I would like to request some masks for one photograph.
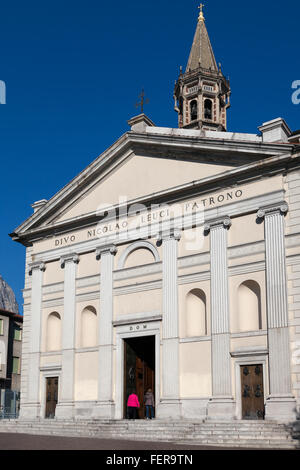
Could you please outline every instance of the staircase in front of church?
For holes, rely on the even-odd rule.
[[[61,420],[55,419],[23,420],[0,420],[0,432],[21,433],[39,435],[50,435],[74,437],[90,437],[104,439],[120,439],[153,442],[174,442],[183,444],[225,447],[259,448],[270,449],[300,449],[300,422],[293,425],[288,425],[264,421],[245,421],[223,422],[203,421],[143,420],[128,421],[124,420],[105,420],[93,419]]]

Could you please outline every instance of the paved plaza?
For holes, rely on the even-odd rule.
[[[163,450],[177,451],[198,450],[221,450],[221,448],[208,446],[186,445],[173,443],[153,442],[145,442],[107,439],[67,437],[55,436],[45,436],[14,433],[0,433],[0,450],[88,450],[130,450],[137,451],[152,450],[156,451]]]

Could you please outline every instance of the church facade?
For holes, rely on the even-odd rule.
[[[34,213],[10,235],[26,247],[26,260],[20,418],[77,418],[84,417],[125,419],[127,395],[136,389],[141,402],[140,418],[144,417],[143,394],[150,387],[155,393],[155,418],[186,419],[245,419],[293,421],[299,411],[300,403],[300,147],[298,137],[281,118],[262,124],[257,135],[227,132],[227,110],[230,105],[230,84],[216,63],[201,9],[186,72],[181,71],[174,90],[175,108],[178,113],[178,129],[157,127],[144,113],[129,121],[130,130],[49,201],[43,200],[33,204]]]

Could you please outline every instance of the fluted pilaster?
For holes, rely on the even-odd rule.
[[[41,326],[42,304],[42,296],[43,274],[46,268],[45,263],[38,262],[29,265],[29,274],[32,278],[31,287],[31,306],[30,329],[30,341],[28,362],[27,401],[22,403],[22,407],[20,411],[20,418],[36,418],[40,416],[40,360],[41,338]]]
[[[285,237],[285,230],[284,217],[288,210],[288,205],[284,202],[278,205],[269,206],[258,211],[258,219],[264,219],[265,225],[265,237],[266,277],[267,305],[268,338],[269,356],[269,379],[270,395],[267,400],[266,405],[266,418],[271,419],[293,419],[295,416],[295,401],[291,393],[290,350],[289,341],[288,316],[287,285],[286,268]]]
[[[73,417],[74,409],[74,378],[75,356],[75,328],[76,306],[76,281],[77,265],[79,262],[79,256],[76,254],[72,254],[62,257],[60,261],[62,270],[64,268],[64,310],[62,324],[62,368],[60,388],[60,395],[58,404],[56,410],[56,417],[61,419]]]
[[[113,245],[97,249],[96,254],[96,258],[101,260],[101,272],[100,277],[101,281],[100,294],[100,311],[98,317],[99,346],[98,355],[98,398],[96,406],[93,413],[95,417],[110,418],[114,418],[113,383],[113,294],[113,279],[114,257],[118,249]]]
[[[227,232],[231,225],[231,221],[229,217],[225,217],[205,224],[205,229],[206,233],[210,232],[211,278],[211,325],[212,347],[212,397],[209,403],[208,410],[208,414],[211,419],[231,418],[234,413],[234,406],[232,396],[231,373],[230,344],[229,315],[228,269],[227,254]]]
[[[163,309],[162,336],[162,397],[160,407],[160,417],[171,417],[175,418],[181,416],[179,397],[179,323],[178,300],[178,242],[181,236],[179,231],[174,230],[170,232],[160,234],[159,240],[162,244],[163,250]]]

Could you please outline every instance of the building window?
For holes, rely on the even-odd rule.
[[[22,339],[22,329],[18,327],[17,326],[14,330],[14,340],[19,341],[23,340]]]
[[[190,103],[190,109],[191,121],[197,120],[198,119],[198,115],[197,102],[198,101],[194,100]]]
[[[4,333],[4,324],[3,319],[0,319],[0,335],[3,335]]]
[[[208,99],[206,99],[204,103],[204,118],[210,120],[212,120],[212,101]]]
[[[15,374],[20,374],[20,358],[18,357],[13,357],[13,366],[12,373]]]
[[[210,85],[203,85],[203,90],[206,91],[210,92],[214,92],[214,86]]]

